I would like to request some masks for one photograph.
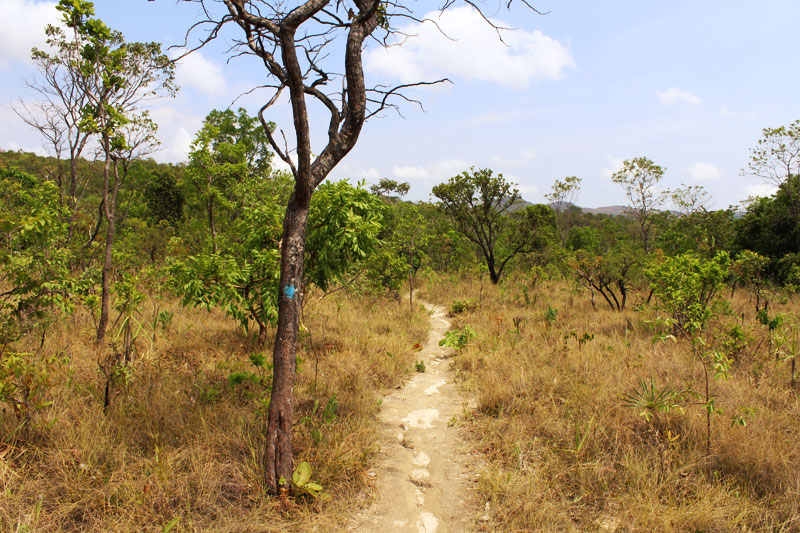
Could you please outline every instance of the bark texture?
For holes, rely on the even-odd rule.
[[[265,480],[268,487],[275,489],[281,488],[280,481],[291,479],[292,467],[292,444],[293,392],[296,362],[296,349],[300,315],[300,297],[302,286],[307,222],[310,202],[299,201],[293,194],[288,206],[285,219],[281,257],[281,266],[278,326],[273,352],[273,386],[268,421],[264,459]]]

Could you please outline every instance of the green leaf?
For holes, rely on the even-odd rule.
[[[169,521],[166,525],[164,525],[162,529],[162,533],[167,533],[173,529],[181,519],[181,518],[182,517],[178,516]]]
[[[304,487],[309,481],[311,477],[311,468],[308,462],[304,461],[298,465],[296,469],[293,474],[293,481],[296,486],[300,487]]]

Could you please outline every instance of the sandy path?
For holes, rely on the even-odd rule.
[[[376,498],[368,508],[358,514],[349,527],[349,531],[382,533],[391,532],[438,533],[474,531],[479,509],[475,506],[471,492],[475,473],[474,460],[469,456],[462,428],[452,423],[464,415],[464,402],[454,382],[455,374],[448,359],[452,350],[438,346],[438,342],[450,327],[444,308],[430,305],[432,328],[427,342],[418,356],[426,365],[425,373],[416,373],[403,388],[395,391],[384,399],[380,416],[382,424],[381,451],[377,466],[369,475],[375,479]]]

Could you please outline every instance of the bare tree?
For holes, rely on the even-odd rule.
[[[272,90],[272,95],[261,109],[259,115],[273,150],[290,168],[295,180],[295,185],[286,210],[281,248],[279,314],[273,357],[273,382],[264,456],[264,472],[267,488],[273,493],[289,490],[281,481],[292,479],[292,453],[293,391],[296,349],[300,312],[307,222],[311,196],[316,188],[355,145],[366,120],[388,108],[396,109],[399,102],[417,102],[402,93],[408,87],[444,82],[439,80],[390,87],[386,86],[365,87],[362,56],[368,37],[384,45],[392,34],[392,21],[399,19],[421,22],[406,5],[397,1],[363,0],[307,0],[296,5],[274,0],[191,0],[200,5],[206,18],[194,25],[190,31],[206,27],[208,31],[195,49],[218,37],[226,24],[238,26],[241,36],[234,44],[234,53],[255,55],[263,64],[271,81],[262,87]],[[269,127],[265,115],[279,100],[284,91],[288,92],[293,119],[294,136],[291,151],[285,133],[281,130],[282,144]],[[328,114],[327,142],[315,157],[312,152],[307,99],[322,105]],[[333,68],[331,57],[338,52],[342,61]],[[341,89],[326,90],[333,81],[341,84]],[[456,0],[446,0],[442,10],[452,6]],[[342,40],[340,52],[332,43]],[[215,14],[214,7],[222,7],[221,13]]]
[[[56,179],[62,204],[66,201],[70,213],[69,238],[73,235],[75,218],[79,204],[79,189],[85,181],[79,177],[78,162],[93,134],[79,128],[83,110],[88,102],[88,96],[84,90],[85,74],[75,67],[80,62],[81,52],[87,42],[76,29],[48,25],[46,29],[48,47],[50,51],[34,48],[32,52],[32,58],[38,70],[38,76],[26,83],[39,99],[33,102],[20,101],[14,110],[20,118],[43,135],[47,143],[47,148],[57,159],[58,169]],[[65,157],[69,166],[69,180],[64,184],[65,171],[64,166]]]
[[[710,194],[706,191],[704,187],[697,185],[689,185],[681,184],[681,187],[671,191],[670,196],[673,204],[678,211],[683,215],[688,217],[696,213],[706,212],[708,209],[708,205],[711,199]]]
[[[545,198],[549,200],[555,212],[562,246],[565,246],[569,230],[571,226],[572,214],[575,207],[574,202],[580,190],[582,179],[575,176],[567,176],[563,180],[556,179],[551,187],[551,193],[545,194]]]

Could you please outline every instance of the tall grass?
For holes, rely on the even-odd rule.
[[[382,390],[399,384],[413,366],[413,345],[426,337],[428,316],[421,312],[409,323],[408,308],[382,299],[360,299],[337,293],[319,301],[312,293],[306,307],[296,386],[295,457],[312,465],[314,479],[324,486],[326,497],[288,508],[263,496],[259,455],[264,419],[255,415],[252,389],[228,384],[229,373],[252,369],[248,355],[256,350],[245,333],[221,313],[181,308],[174,301],[164,304],[175,316],[169,329],[153,341],[142,334],[128,383],[117,386],[106,415],[102,410],[104,382],[98,363],[110,348],[94,349],[91,317],[79,314],[58,325],[46,340],[43,352],[63,352],[70,361],[57,369],[48,397],[54,401],[25,432],[16,431],[17,419],[8,412],[0,416],[0,531],[158,531],[177,518],[173,531],[327,531],[338,528],[366,482],[365,468],[376,450],[376,414]]]
[[[701,390],[703,372],[686,341],[653,343],[651,321],[658,312],[642,303],[647,294],[635,295],[629,312],[593,311],[587,294],[564,282],[548,282],[532,290],[523,279],[510,279],[499,286],[484,286],[481,295],[478,281],[438,278],[424,289],[425,297],[449,306],[457,301],[454,327],[472,326],[478,336],[455,359],[461,382],[478,403],[470,423],[487,464],[480,477],[480,492],[491,508],[492,531],[800,531],[800,401],[790,386],[787,362],[777,362],[768,347],[767,330],[755,320],[753,304],[742,290],[730,304],[730,313],[722,314],[710,327],[708,338],[711,345],[726,350],[729,330],[738,324],[747,336],[747,345],[736,351],[731,379],[712,383],[722,415],[713,417],[711,458],[705,452],[705,410],[689,399],[667,413],[658,411],[649,421],[636,409],[624,406],[624,394],[635,392],[640,378],[661,388]],[[755,409],[755,416],[746,427],[731,427],[730,418],[741,405]],[[771,312],[796,313],[800,307],[795,299],[773,305]],[[546,318],[548,308],[558,311],[554,321]]]

